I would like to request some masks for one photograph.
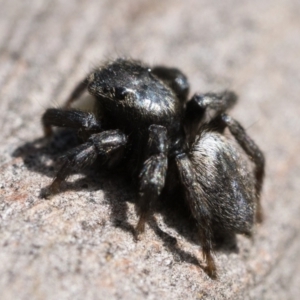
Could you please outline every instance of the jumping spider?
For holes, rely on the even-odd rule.
[[[185,75],[177,69],[158,66],[151,68],[138,61],[122,59],[117,59],[107,63],[91,72],[73,91],[63,109],[47,109],[42,118],[45,136],[51,135],[53,126],[66,127],[76,129],[84,142],[64,155],[64,163],[47,191],[47,195],[55,194],[72,169],[78,170],[91,164],[99,157],[111,164],[125,164],[133,177],[139,181],[139,199],[138,203],[139,219],[136,229],[138,233],[143,232],[148,217],[151,212],[151,205],[159,196],[167,181],[179,183],[184,190],[186,203],[198,227],[200,240],[208,274],[212,277],[216,277],[216,266],[212,255],[213,241],[216,235],[229,235],[233,236],[237,233],[251,235],[254,223],[261,220],[260,196],[264,173],[264,157],[262,153],[240,124],[225,112],[237,102],[237,96],[232,92],[196,94],[188,101],[189,84]],[[95,99],[95,113],[72,109],[71,104],[80,97],[86,89]],[[241,154],[243,151],[254,164],[254,168],[249,168]],[[234,144],[224,133],[226,127],[238,143]]]

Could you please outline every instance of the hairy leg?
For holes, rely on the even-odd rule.
[[[151,204],[158,198],[165,183],[165,179],[167,170],[167,147],[166,143],[167,137],[167,132],[165,127],[157,125],[152,125],[149,127],[148,150],[148,159],[144,163],[141,171],[139,177],[140,181],[139,198],[138,209],[139,207],[139,220],[136,229],[138,234],[143,232]]]
[[[204,121],[207,122],[207,111],[211,112],[213,117],[219,115],[234,106],[237,101],[237,97],[235,93],[231,91],[223,91],[225,92],[217,93],[195,94],[187,103],[186,110],[185,121],[184,121],[187,133],[190,141],[193,142],[198,131],[200,125],[202,125]]]
[[[81,130],[91,133],[99,132],[101,129],[101,124],[92,113],[84,112],[76,110],[68,110],[51,108],[46,110],[42,117],[42,122],[45,136],[50,136],[52,133],[52,126],[65,127]]]
[[[111,130],[109,131],[105,131],[100,133],[94,134],[87,140],[87,142],[74,148],[62,157],[63,164],[61,168],[58,172],[54,180],[47,190],[44,192],[43,197],[48,197],[55,194],[59,191],[60,185],[66,178],[72,170],[80,170],[93,163],[96,159],[99,156],[105,160],[112,154],[116,151],[125,146],[127,142],[127,137],[123,133],[118,130]]]
[[[219,114],[226,111],[235,105],[237,101],[237,97],[235,93],[231,91],[223,91],[225,92],[216,93],[195,94],[188,103],[186,111],[188,117],[201,117],[207,109],[211,109],[215,111]]]

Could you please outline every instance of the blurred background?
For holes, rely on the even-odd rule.
[[[299,96],[300,92],[300,2],[296,0],[237,1],[195,0],[178,1],[138,0],[117,1],[75,0],[64,1],[14,0],[2,0],[0,14],[0,263],[0,281],[1,299],[272,299],[297,299],[300,283],[299,233],[300,193],[300,118]],[[135,244],[129,232],[117,226],[116,221],[132,226],[136,223],[132,192],[120,181],[90,172],[85,180],[73,174],[70,179],[82,185],[74,184],[70,190],[47,201],[39,197],[40,189],[50,183],[55,171],[55,153],[48,153],[39,142],[42,135],[40,117],[47,107],[61,105],[74,87],[91,69],[106,60],[121,56],[131,57],[148,63],[177,67],[187,75],[191,84],[191,93],[233,89],[239,96],[239,103],[230,113],[240,121],[264,152],[267,160],[266,177],[262,199],[265,215],[265,222],[258,227],[254,240],[238,237],[238,251],[216,251],[219,279],[213,282],[194,261],[194,257],[201,261],[201,253],[184,220],[169,220],[169,227],[165,217],[157,216],[158,227],[176,239],[181,250],[175,249],[150,226],[141,242]]]

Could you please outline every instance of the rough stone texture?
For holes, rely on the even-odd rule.
[[[300,283],[299,233],[300,193],[300,108],[299,104],[300,86],[300,2],[296,0],[213,1],[209,0],[163,1],[144,0],[110,1],[76,1],[2,0],[0,14],[0,226],[0,291],[2,300],[15,299],[297,299]],[[187,219],[178,212],[166,210],[150,223],[142,240],[136,244],[131,233],[137,219],[134,208],[135,194],[123,179],[93,170],[71,176],[64,192],[49,200],[40,199],[39,195],[41,188],[49,184],[56,170],[55,160],[62,149],[73,144],[70,135],[61,136],[48,145],[39,139],[42,135],[40,117],[46,107],[62,104],[76,82],[82,78],[89,69],[105,59],[125,54],[153,64],[158,63],[181,68],[190,78],[193,91],[218,91],[227,88],[234,89],[240,96],[240,101],[232,113],[247,129],[264,151],[267,159],[266,178],[262,200],[266,220],[257,229],[254,241],[238,236],[238,252],[226,246],[215,252],[220,278],[214,282],[201,270],[201,254],[195,231]]]

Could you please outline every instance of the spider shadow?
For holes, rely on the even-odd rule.
[[[124,171],[120,169],[118,173],[105,168],[98,160],[90,167],[76,172],[76,171],[69,173],[71,175],[80,173],[85,176],[73,181],[66,181],[61,184],[60,189],[55,195],[64,193],[68,191],[79,191],[86,190],[90,192],[99,190],[103,190],[106,200],[110,203],[112,220],[115,225],[130,233],[134,236],[134,227],[128,222],[127,213],[128,209],[127,202],[135,202],[136,196],[133,188],[126,178]],[[61,164],[60,157],[69,150],[77,146],[80,142],[75,132],[67,129],[57,129],[54,134],[50,139],[46,138],[39,138],[31,142],[27,142],[16,149],[13,153],[13,157],[21,157],[27,169],[34,172],[39,173],[53,179],[56,175]],[[49,185],[41,189],[40,196],[42,199],[46,195]]]
[[[184,199],[184,194],[182,189],[178,189],[176,192],[169,196],[165,197],[159,205],[158,211],[162,214],[164,223],[166,224],[168,228],[172,228],[182,236],[183,236],[191,243],[198,245],[200,246],[199,233],[195,219],[193,218],[187,205]],[[214,234],[214,251],[221,252],[229,254],[232,253],[238,253],[239,251],[237,244],[236,234],[232,234],[225,232],[221,232],[219,228],[213,228]]]
[[[167,228],[173,228],[179,235],[184,237],[189,243],[194,244],[200,247],[199,233],[196,222],[192,216],[189,209],[184,200],[183,190],[181,188],[167,198],[164,194],[162,201],[158,203],[158,207],[154,210],[162,215],[163,221]],[[160,229],[154,217],[154,220],[150,220],[149,225],[156,234],[158,236],[163,240],[165,247],[169,249],[174,256],[174,260],[187,262],[201,268],[206,272],[206,266],[197,259],[196,256],[189,253],[181,249],[177,243],[177,239]],[[239,251],[236,234],[232,234],[221,232],[218,233],[217,229],[213,231],[215,235],[214,240],[214,251],[228,254],[233,253],[238,253]]]
[[[127,202],[135,203],[138,198],[136,186],[128,180],[129,176],[124,169],[120,169],[112,171],[99,166],[99,162],[97,162],[89,168],[79,171],[85,176],[72,182],[64,182],[61,186],[59,193],[63,193],[70,190],[75,191],[83,191],[81,190],[95,191],[102,189],[111,207],[111,220],[115,226],[131,234],[134,241],[137,241],[136,231],[133,225],[131,225],[128,219],[128,207]],[[76,135],[73,131],[64,129],[58,129],[50,139],[40,138],[22,145],[15,150],[13,154],[14,157],[21,157],[27,169],[44,175],[50,178],[54,178],[58,170],[59,158],[63,153],[78,145],[79,142]],[[171,196],[162,195],[153,208],[153,212],[161,214],[167,227],[172,228],[191,243],[199,245],[198,234],[195,222],[191,217],[190,213],[183,200],[183,193],[179,191],[175,191]],[[159,227],[154,216],[148,222],[149,226],[162,241],[164,245],[173,255],[175,261],[182,261],[196,266],[206,271],[205,266],[199,262],[196,256],[180,249],[176,239]],[[216,244],[215,250],[229,253],[238,251],[235,236],[225,237],[221,235],[221,239]],[[47,186],[40,192],[42,196]]]

